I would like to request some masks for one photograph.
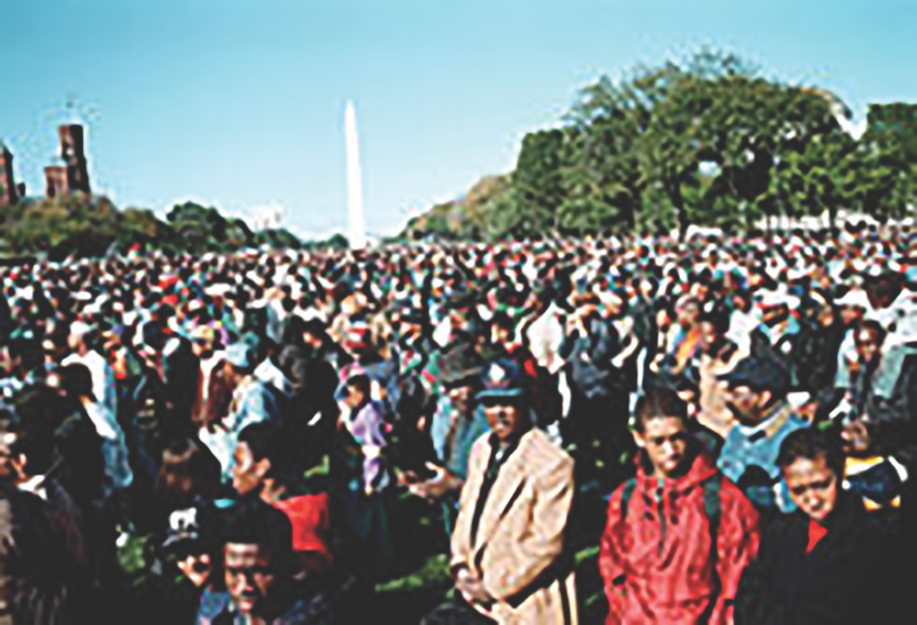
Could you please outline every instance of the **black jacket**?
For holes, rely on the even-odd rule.
[[[735,599],[735,625],[837,625],[861,623],[901,623],[894,601],[902,595],[896,585],[901,578],[903,562],[898,559],[898,539],[894,525],[865,512],[861,500],[842,492],[837,507],[825,521],[828,532],[816,545],[810,554],[806,554],[809,537],[809,519],[802,511],[778,517],[765,533],[756,559],[743,573]]]

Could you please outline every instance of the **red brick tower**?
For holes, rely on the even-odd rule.
[[[84,153],[84,135],[82,125],[70,124],[59,126],[59,132],[61,147],[61,156],[66,165],[66,171],[67,189],[69,193],[82,192],[88,197],[91,193],[86,159]]]
[[[13,160],[13,156],[4,144],[0,140],[0,206],[17,204],[18,198],[18,188],[15,182],[12,164]]]
[[[62,165],[57,165],[53,166],[48,166],[44,168],[46,183],[46,197],[49,199],[62,198],[70,195],[70,188],[68,182],[67,167]]]

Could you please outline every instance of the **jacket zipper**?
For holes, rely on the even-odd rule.
[[[660,540],[658,544],[658,552],[657,557],[662,558],[667,532],[667,526],[664,505],[663,489],[661,485],[657,489],[658,503],[658,514],[660,522]]]

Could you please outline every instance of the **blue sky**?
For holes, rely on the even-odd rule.
[[[868,102],[917,101],[917,47],[912,43],[917,7],[913,2],[881,0],[867,2],[771,0],[765,3],[718,0],[562,0],[549,1],[494,0],[159,0],[155,2],[112,0],[10,0],[0,5],[0,58],[4,63],[0,92],[0,136],[14,152],[16,174],[34,194],[43,192],[42,168],[56,155],[56,124],[69,118],[65,103],[73,97],[79,117],[87,123],[90,171],[96,192],[108,194],[120,207],[141,206],[163,211],[179,200],[195,199],[245,217],[264,205],[283,206],[285,224],[300,235],[325,235],[346,226],[346,170],[342,121],[346,99],[356,101],[361,138],[367,229],[372,234],[395,233],[409,216],[463,193],[482,175],[510,170],[524,133],[557,123],[579,90],[604,72],[614,77],[639,64],[656,64],[706,45],[739,53],[779,79],[821,86],[835,91],[862,119]]]

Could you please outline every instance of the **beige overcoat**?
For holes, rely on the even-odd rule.
[[[485,590],[497,601],[488,608],[477,606],[482,612],[502,625],[575,625],[578,621],[573,568],[560,566],[559,559],[564,548],[564,537],[574,493],[573,460],[552,442],[542,430],[534,428],[522,436],[518,447],[501,468],[488,497],[480,519],[474,545],[470,539],[472,518],[490,456],[489,434],[482,436],[473,444],[468,467],[468,478],[461,494],[459,514],[452,537],[452,567],[467,566],[480,574]]]

